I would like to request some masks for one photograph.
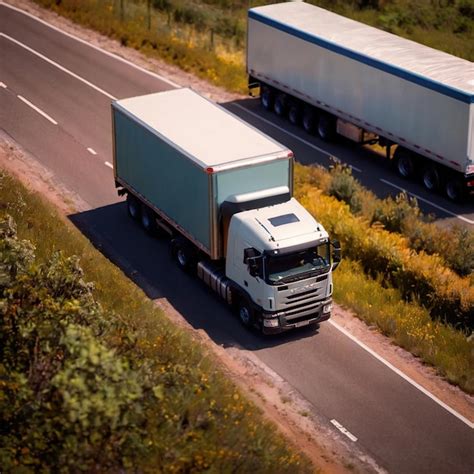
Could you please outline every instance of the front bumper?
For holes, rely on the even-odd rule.
[[[329,319],[331,315],[331,310],[323,313],[323,309],[326,308],[332,304],[332,300],[328,299],[320,304],[317,308],[311,309],[311,312],[303,312],[296,317],[288,318],[285,312],[263,312],[262,315],[261,326],[263,334],[277,334],[295,328],[318,324]],[[272,321],[272,326],[266,324],[270,321]],[[278,320],[278,325],[273,326],[276,322]]]

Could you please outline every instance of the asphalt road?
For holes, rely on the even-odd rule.
[[[113,183],[110,118],[111,97],[121,98],[174,88],[173,84],[67,36],[0,3],[0,126],[89,204],[91,210],[71,217],[72,221],[113,260],[119,264],[153,298],[164,297],[197,329],[204,329],[217,344],[253,351],[261,360],[284,378],[310,402],[315,413],[332,427],[335,420],[353,435],[349,441],[373,457],[379,465],[393,473],[472,473],[474,469],[474,436],[473,425],[450,411],[395,372],[330,323],[322,324],[318,333],[302,330],[272,338],[264,338],[243,329],[224,304],[198,281],[180,272],[170,260],[165,242],[151,239],[127,218],[124,205],[116,195]],[[365,151],[342,145],[327,145],[269,114],[262,112],[253,99],[224,105],[291,148],[302,163],[326,162],[328,154],[334,154],[358,169],[356,176],[382,196],[395,189],[379,179],[408,188],[431,203],[429,212],[435,212],[443,219],[455,219],[466,226],[474,223],[473,208],[455,206],[439,197],[427,194],[417,185],[399,181],[382,162]]]

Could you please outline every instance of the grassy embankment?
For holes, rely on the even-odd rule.
[[[32,241],[36,258],[31,271],[33,276],[21,276],[15,291],[8,290],[0,307],[0,314],[2,326],[9,327],[11,318],[32,318],[32,324],[12,335],[22,340],[46,323],[44,318],[55,318],[55,312],[78,322],[61,337],[74,351],[67,358],[59,345],[55,366],[79,358],[80,369],[74,369],[68,382],[67,370],[62,376],[44,380],[36,401],[27,385],[21,399],[15,394],[32,377],[31,371],[9,381],[10,374],[1,372],[8,359],[17,358],[16,351],[24,350],[19,344],[0,360],[0,406],[11,398],[19,409],[5,411],[9,418],[2,426],[4,436],[0,445],[0,463],[29,473],[54,461],[43,455],[53,449],[57,456],[76,456],[90,468],[101,470],[101,448],[112,471],[121,465],[144,472],[191,472],[203,470],[214,472],[308,472],[314,469],[304,456],[297,454],[271,424],[264,421],[259,411],[220,370],[210,355],[184,331],[172,324],[142,291],[108,260],[72,225],[60,217],[54,207],[39,196],[26,190],[20,182],[2,173],[0,177],[0,218],[9,213],[18,225],[18,238]],[[94,282],[93,298],[101,305],[97,308],[85,294],[64,302],[62,290],[57,293],[56,302],[43,300],[55,286],[79,286],[81,294],[87,293],[80,273],[67,263],[51,266],[51,254],[59,250],[67,257],[79,254],[85,280]],[[38,351],[45,351],[45,358],[55,344],[43,340],[49,337],[47,330],[36,342],[34,352],[23,352],[22,362],[29,353],[33,364],[39,365],[39,377],[45,378],[49,370],[39,358]],[[119,399],[110,390],[123,390],[124,384],[135,387],[136,397],[127,389],[121,394],[131,399],[123,406],[120,424],[108,428],[117,431],[101,439],[109,429],[101,425],[105,417],[117,420]],[[42,406],[42,400],[54,388],[52,403],[67,409],[71,419],[58,418],[57,411],[45,426],[40,422],[43,410],[51,409],[50,403]],[[87,328],[81,330],[87,308],[79,303],[81,297],[107,328],[94,330],[95,340]],[[91,467],[87,453],[76,452],[73,443],[79,442],[97,455],[95,468]],[[125,459],[114,459],[113,450],[125,452],[131,442],[135,446]],[[16,421],[19,412],[30,416],[35,405],[35,416],[25,423]],[[62,431],[69,441],[48,446]],[[91,389],[90,400],[80,396],[80,404],[74,397]],[[0,247],[5,246],[18,250],[19,244],[0,241]],[[35,290],[39,278],[49,283],[43,289]],[[8,253],[1,256],[0,264],[10,266]],[[57,268],[73,268],[73,273],[58,274]],[[6,274],[0,271],[0,291],[5,283]],[[121,450],[119,445],[122,434],[128,440]],[[107,386],[94,387],[101,376]],[[85,372],[87,364],[92,364],[90,375]],[[86,383],[78,379],[83,376],[91,376]],[[113,398],[103,406],[102,397]],[[141,420],[139,426],[134,426],[134,417]],[[84,348],[74,355],[77,344]],[[100,372],[94,372],[100,358]],[[76,423],[74,413],[82,413]],[[48,424],[55,422],[57,427],[50,429]],[[32,292],[25,302],[26,296],[15,296]],[[65,397],[63,406],[57,396]],[[38,312],[38,304],[44,309]]]
[[[247,8],[275,2],[267,1],[222,0],[151,0],[149,11],[146,0],[59,0],[34,0],[39,4],[51,9],[79,23],[119,40],[122,44],[140,50],[148,55],[159,57],[217,85],[232,91],[246,93],[245,65],[246,17]],[[472,61],[474,57],[474,5],[472,0],[460,0],[446,1],[424,0],[413,2],[406,0],[320,0],[310,2],[340,14]]]

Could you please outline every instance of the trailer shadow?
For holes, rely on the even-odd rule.
[[[264,336],[243,327],[237,317],[220,298],[195,277],[182,272],[171,259],[168,241],[148,236],[139,225],[127,216],[125,203],[118,203],[69,216],[74,225],[86,236],[97,249],[116,265],[145,292],[148,297],[154,300],[164,298],[179,312],[194,329],[203,329],[215,343],[225,347],[239,347],[249,350],[256,350],[276,346],[297,339],[312,337],[318,333],[317,329],[302,328],[275,336]]]
[[[286,146],[294,152],[296,161],[305,165],[320,165],[328,169],[330,164],[329,155],[336,157],[342,162],[353,167],[353,176],[378,197],[383,199],[388,196],[397,196],[403,189],[423,199],[418,199],[419,206],[424,213],[433,215],[439,219],[452,219],[457,215],[474,215],[474,195],[461,204],[452,202],[441,193],[437,194],[426,191],[420,181],[408,181],[398,176],[391,161],[387,160],[382,152],[378,153],[368,146],[358,146],[349,140],[340,137],[334,142],[324,142],[316,136],[306,133],[299,125],[293,125],[287,120],[263,109],[260,105],[259,100],[252,98],[246,98],[219,104],[224,108],[248,123]]]

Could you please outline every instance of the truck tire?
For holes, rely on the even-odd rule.
[[[412,153],[408,150],[400,146],[399,145],[395,151],[394,158],[394,163],[397,171],[400,176],[406,179],[409,179],[414,177],[416,171],[415,160]]]
[[[241,322],[243,326],[247,328],[251,328],[254,324],[254,314],[251,306],[246,298],[242,298],[239,303],[238,308],[238,315]]]
[[[422,181],[425,188],[430,191],[436,191],[440,186],[440,176],[438,168],[434,165],[428,164],[423,167],[421,178],[422,176]]]
[[[196,269],[196,257],[195,253],[191,247],[191,245],[182,238],[179,237],[171,240],[171,253],[179,268],[187,273],[194,273]]]
[[[153,236],[157,235],[157,229],[156,218],[154,213],[149,207],[142,203],[141,210],[141,222],[142,226],[147,233]]]
[[[134,196],[128,192],[127,197],[127,209],[128,213],[132,219],[137,220],[140,218],[141,210],[141,204],[139,200]]]
[[[309,106],[304,109],[303,113],[302,122],[303,129],[308,133],[313,133],[315,129],[317,121],[317,116],[316,112]]]
[[[464,193],[463,182],[456,176],[452,175],[448,176],[445,184],[445,192],[447,196],[451,201],[456,202],[460,202],[462,198]]]
[[[322,140],[326,142],[330,141],[334,139],[336,135],[336,121],[335,117],[326,113],[322,113],[319,117],[317,125],[317,134]]]
[[[274,106],[273,107],[274,111],[278,116],[282,117],[286,115],[287,109],[287,98],[286,94],[282,93],[278,94],[274,102]]]
[[[270,87],[266,86],[262,86],[260,97],[261,103],[264,109],[267,110],[272,110],[273,106],[274,99],[274,95],[273,91]]]
[[[294,125],[298,125],[300,123],[301,117],[301,107],[297,102],[293,101],[290,105],[289,107],[288,114],[288,118],[290,122]]]

